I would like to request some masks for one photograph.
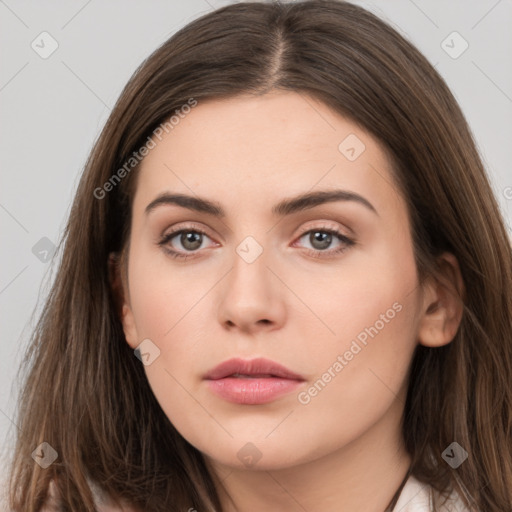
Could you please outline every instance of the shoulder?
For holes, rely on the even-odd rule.
[[[431,500],[438,497],[438,493],[429,485],[421,482],[411,475],[407,481],[392,512],[429,512],[432,510],[431,505]],[[438,508],[439,512],[469,512],[469,510],[464,504],[459,495],[454,490],[449,498],[442,504],[441,508]]]
[[[110,503],[102,493],[99,487],[91,481],[87,479],[92,492],[97,512],[139,512],[139,511],[127,505],[123,505],[122,507],[115,506]],[[48,493],[48,497],[44,505],[40,510],[40,512],[57,512],[59,509],[60,503],[58,491],[53,479],[50,483]]]
[[[51,480],[49,485],[47,497],[42,507],[39,512],[55,512],[59,510],[59,505],[58,492],[54,480]]]
[[[89,485],[94,498],[95,503],[98,512],[139,512],[139,511],[125,503],[121,507],[113,505],[110,499],[105,495],[101,489],[96,483],[91,480],[87,478],[87,481]]]

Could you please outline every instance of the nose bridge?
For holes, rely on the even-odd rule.
[[[235,248],[235,254],[233,260],[233,267],[231,273],[230,285],[243,295],[246,293],[253,294],[262,293],[267,294],[266,287],[269,285],[268,278],[269,271],[267,267],[269,263],[270,252],[264,241],[268,240],[261,235],[248,235],[243,238]],[[243,289],[246,287],[250,287],[250,289]]]
[[[270,237],[264,235],[246,235],[236,246],[231,269],[221,292],[219,307],[219,320],[225,325],[237,326],[245,330],[249,330],[259,325],[264,325],[271,323],[275,327],[281,324],[284,317],[284,310],[280,294],[280,284],[268,267],[272,266],[272,253],[265,245]]]
[[[276,220],[271,217],[262,217],[262,212],[269,212],[269,205],[261,198],[256,198],[252,205],[240,206],[239,213],[237,217],[231,234],[235,242],[233,246],[235,254],[232,261],[233,267],[231,272],[239,280],[250,282],[252,286],[259,288],[264,285],[274,290],[276,278],[270,269],[279,274],[277,264],[280,258],[278,247],[281,242],[277,240],[279,229],[274,229]]]
[[[252,235],[245,236],[243,240],[238,245],[235,251],[239,258],[248,265],[250,265],[259,260],[265,260],[267,257],[261,258],[262,254],[268,252],[267,238],[266,236],[264,240],[262,240],[263,234],[257,235],[258,239]],[[267,250],[266,251],[264,245],[267,246]],[[242,264],[237,261],[240,266]]]

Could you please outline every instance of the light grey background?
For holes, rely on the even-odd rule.
[[[0,97],[1,117],[0,132],[1,158],[0,221],[1,225],[0,306],[2,312],[0,354],[0,455],[5,468],[17,428],[12,421],[18,391],[14,382],[15,374],[58,262],[43,261],[51,255],[52,244],[58,244],[85,159],[124,85],[141,61],[177,30],[200,15],[232,2],[208,0],[158,1],[30,1],[0,0]],[[512,65],[512,0],[434,0],[387,0],[373,2],[355,1],[387,20],[418,47],[447,81],[468,119],[508,224],[512,225]],[[51,49],[52,37],[59,46],[47,59],[41,57]],[[466,44],[470,46],[457,57]]]

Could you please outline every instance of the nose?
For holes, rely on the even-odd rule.
[[[236,253],[233,259],[233,266],[219,290],[220,296],[218,313],[220,322],[226,330],[238,330],[248,333],[255,333],[259,331],[268,331],[280,328],[285,320],[286,311],[285,302],[286,288],[281,280],[277,276],[279,272],[272,263],[265,250],[255,260]]]

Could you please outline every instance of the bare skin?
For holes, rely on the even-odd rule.
[[[381,145],[365,131],[316,100],[302,94],[275,92],[258,98],[245,96],[222,101],[200,102],[143,160],[133,205],[127,283],[123,283],[123,325],[127,342],[134,349],[145,339],[150,339],[161,353],[145,370],[151,387],[165,414],[185,439],[202,452],[217,478],[224,511],[383,512],[409,469],[410,458],[402,446],[400,426],[405,400],[409,365],[417,344],[435,347],[451,342],[458,328],[463,310],[450,291],[462,286],[458,263],[450,253],[443,256],[447,285],[432,279],[419,286],[406,204],[393,179],[391,166]],[[299,388],[264,405],[232,404],[212,392],[203,378],[208,370],[231,357],[272,359],[306,378]],[[372,207],[355,200],[332,201],[283,216],[271,213],[276,203],[304,193],[340,189],[362,196]],[[226,211],[223,218],[171,204],[161,204],[145,214],[146,207],[163,192],[186,194],[216,202]],[[172,258],[158,242],[162,236],[183,228],[196,233],[198,249],[178,234],[164,244],[188,258]],[[313,234],[333,229],[354,243],[333,234],[329,245]],[[352,133],[366,146],[360,153],[361,146],[338,147]],[[242,255],[260,248],[262,252],[250,264]]]

